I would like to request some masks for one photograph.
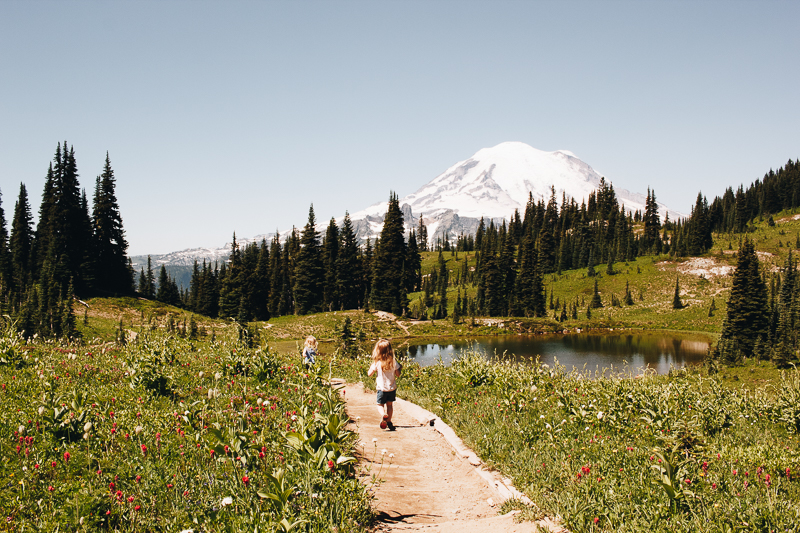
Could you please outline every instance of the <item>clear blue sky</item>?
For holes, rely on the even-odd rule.
[[[619,187],[643,193],[649,185],[669,207],[688,213],[699,190],[712,197],[800,156],[800,2],[652,2],[437,1],[173,2],[3,2],[0,11],[0,184],[9,224],[21,181],[27,185],[34,212],[38,211],[46,170],[59,140],[74,145],[82,184],[91,196],[107,150],[110,154],[131,254],[162,253],[198,246],[220,247],[233,234],[248,237],[305,223],[311,202],[320,221],[388,199],[390,189],[404,196],[481,148],[507,141],[521,141],[543,150],[570,149]]]

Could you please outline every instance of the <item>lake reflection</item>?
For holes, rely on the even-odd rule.
[[[514,359],[526,359],[539,357],[540,361],[552,366],[556,358],[568,371],[574,368],[592,370],[614,367],[617,370],[629,369],[635,373],[647,366],[661,374],[668,372],[670,366],[678,367],[702,362],[709,346],[708,340],[702,336],[652,333],[590,334],[582,333],[565,335],[505,336],[464,339],[440,340],[435,343],[401,346],[397,351],[425,366],[436,364],[440,357],[446,366],[464,350],[475,350],[489,357],[504,357]]]

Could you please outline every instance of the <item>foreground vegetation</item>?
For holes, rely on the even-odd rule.
[[[109,343],[81,346],[24,341],[9,325],[0,338],[0,474],[0,509],[3,531],[286,531],[362,531],[372,518],[367,488],[356,478],[353,451],[357,436],[345,428],[347,419],[338,393],[316,373],[309,374],[267,347],[252,347],[234,336],[200,344],[156,332],[143,332],[126,347]]]
[[[650,531],[795,531],[800,520],[800,371],[784,372],[778,382],[752,391],[724,386],[717,377],[706,377],[700,369],[676,370],[665,376],[649,375],[634,379],[623,374],[594,380],[543,365],[491,364],[476,354],[466,354],[450,367],[408,365],[400,386],[401,396],[434,411],[490,465],[512,478],[517,487],[536,503],[539,509],[526,509],[524,516],[558,515],[572,532],[605,531],[635,532]]]

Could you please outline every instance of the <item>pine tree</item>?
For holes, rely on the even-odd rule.
[[[771,357],[776,366],[780,368],[788,367],[790,363],[795,357],[796,335],[795,297],[798,287],[798,275],[791,250],[783,267],[779,299],[776,306],[778,313],[778,322],[775,332],[775,341],[773,345]]]
[[[624,300],[625,305],[631,306],[634,305],[632,294],[629,287],[629,283],[626,279],[626,286]]]
[[[404,232],[403,214],[400,209],[398,197],[393,191],[390,195],[389,203],[379,241],[376,245],[375,256],[372,272],[372,283],[370,299],[371,306],[378,310],[389,311],[398,315],[402,314],[407,307],[407,298],[404,298],[403,276],[405,259],[407,255],[406,244],[403,236]]]
[[[449,283],[449,275],[443,255],[440,249],[438,258],[439,268],[438,276],[439,286],[439,304],[441,311],[441,315],[437,318],[446,318],[448,314],[448,307],[447,290]]]
[[[240,307],[242,302],[244,275],[244,271],[241,253],[234,233],[232,239],[231,248],[231,252],[224,276],[221,276],[220,294],[219,301],[219,313],[222,318],[236,319],[240,314]]]
[[[17,292],[17,304],[21,303],[22,294],[34,278],[32,270],[34,266],[33,261],[33,236],[32,217],[26,187],[21,182],[20,190],[14,213],[9,244],[10,248],[12,268],[15,288]]]
[[[427,227],[424,222],[421,214],[420,216],[416,235],[417,239],[417,244],[420,252],[424,252],[429,251],[428,246],[428,238]],[[800,247],[800,245],[797,246]]]
[[[148,254],[147,268],[144,274],[144,285],[141,284],[142,279],[140,276],[140,282],[139,291],[144,298],[151,299],[155,299],[155,278],[152,266],[151,256]]]
[[[349,213],[346,213],[340,234],[340,248],[336,266],[336,280],[343,309],[357,309],[363,295],[363,288],[361,266],[357,241]]]
[[[337,281],[337,265],[340,241],[340,232],[335,220],[331,217],[322,246],[322,254],[324,269],[324,293],[323,302],[324,308],[330,311],[341,308],[340,300],[339,287]]]
[[[297,255],[294,273],[295,278],[293,288],[295,307],[295,313],[301,315],[321,311],[323,300],[323,290],[325,275],[319,241],[319,234],[317,233],[313,204],[309,210],[308,220],[302,232],[300,239],[300,248]]]
[[[265,239],[262,239],[259,247],[256,271],[253,278],[254,285],[252,299],[253,319],[267,322],[271,317],[269,310],[270,286],[270,253]]]
[[[593,291],[593,296],[591,301],[589,304],[589,308],[592,309],[602,308],[603,304],[599,293],[597,280],[595,277]]]
[[[12,259],[8,246],[8,236],[4,211],[0,199],[0,298],[0,308],[2,308],[2,304],[7,301],[11,294],[13,286]]]
[[[50,216],[49,241],[44,261],[51,262],[53,279],[64,291],[72,278],[77,293],[82,294],[90,289],[85,279],[87,272],[81,269],[86,264],[91,241],[91,224],[80,192],[74,149],[67,150],[67,144],[65,141],[61,152],[57,151],[55,160],[53,188],[53,202]]]
[[[756,254],[753,242],[745,238],[738,252],[738,263],[733,275],[732,286],[728,302],[726,319],[729,325],[729,336],[735,340],[744,357],[752,356],[755,340],[766,336],[768,324],[767,305],[767,289],[760,275],[758,258]]]
[[[421,280],[421,256],[418,247],[416,232],[412,230],[409,239],[407,247],[407,255],[405,263],[405,270],[404,285],[407,292],[415,292],[420,290]]]
[[[94,288],[100,294],[107,294],[111,295],[130,294],[133,289],[130,284],[131,276],[128,266],[127,253],[128,244],[126,240],[119,208],[115,192],[115,180],[108,153],[107,152],[102,174],[97,179],[93,202],[93,244],[92,248],[94,273]]]

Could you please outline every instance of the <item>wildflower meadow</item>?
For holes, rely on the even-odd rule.
[[[466,353],[450,367],[439,365],[423,368],[409,363],[401,387],[402,396],[434,410],[490,465],[506,474],[539,508],[525,508],[524,516],[557,515],[571,532],[799,531],[800,523],[800,371],[785,371],[779,383],[751,391],[723,386],[718,379],[698,368],[671,371],[668,375],[605,375],[602,379],[532,362],[525,364],[488,362],[481,355]]]
[[[309,371],[266,347],[235,340],[198,344],[153,332],[143,333],[123,347],[112,343],[78,347],[54,343],[26,342],[8,327],[0,340],[0,505],[1,531],[144,531],[193,532],[252,531],[362,531],[372,518],[367,488],[356,479],[354,451],[358,436],[344,427],[348,420],[338,393],[315,371]]]

